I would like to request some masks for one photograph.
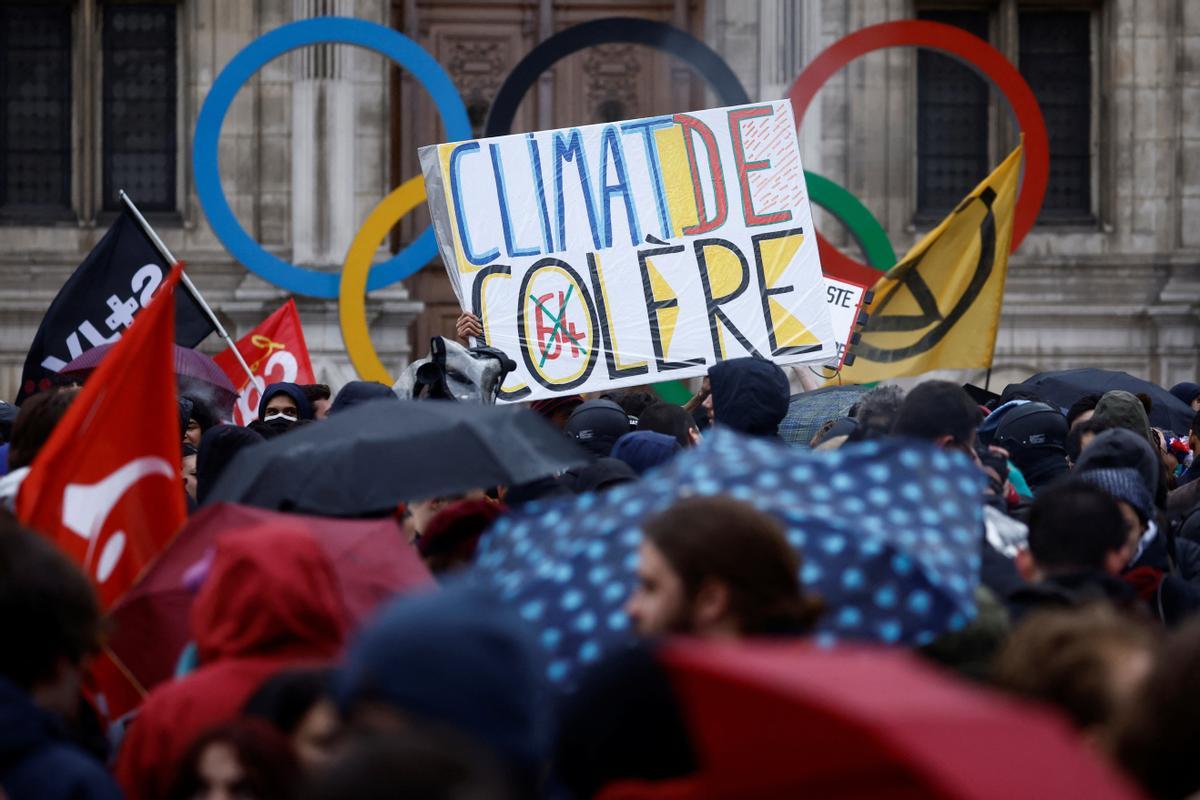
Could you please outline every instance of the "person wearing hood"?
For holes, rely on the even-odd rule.
[[[263,437],[253,430],[232,425],[220,425],[205,432],[201,439],[195,460],[196,502],[202,505],[217,483],[220,476],[238,453],[242,450],[264,441]]]
[[[550,699],[541,652],[524,624],[513,612],[487,595],[461,586],[423,595],[400,597],[384,608],[363,628],[349,647],[344,666],[335,682],[335,698],[350,727],[367,735],[380,735],[404,729],[442,729],[462,736],[496,756],[505,767],[520,797],[534,797],[549,747]]]
[[[745,357],[719,362],[708,370],[711,388],[712,415],[714,423],[751,436],[777,438],[779,425],[787,415],[790,393],[788,380],[781,368],[772,362],[761,358]]]
[[[351,381],[343,386],[336,395],[328,412],[331,416],[365,403],[380,399],[395,400],[399,399],[391,388],[383,384],[371,381]]]
[[[302,387],[295,383],[280,382],[267,385],[261,396],[258,412],[258,420],[280,434],[289,430],[300,420],[313,420],[313,412],[311,404]]]
[[[324,665],[338,656],[346,629],[346,614],[332,563],[317,540],[300,526],[287,523],[268,523],[218,535],[211,569],[191,607],[191,634],[197,646],[200,665],[193,673],[155,688],[148,696],[138,717],[133,721],[118,756],[115,775],[128,796],[142,800],[161,800],[169,790],[171,780],[189,745],[202,731],[235,718],[255,690],[268,678],[288,667]]]
[[[0,649],[0,796],[12,800],[116,800],[122,795],[100,761],[73,743],[68,727],[81,712],[80,686],[86,658],[99,650],[102,624],[99,604],[88,578],[46,539],[19,526],[0,511],[0,636],[5,644]]]
[[[1137,396],[1122,390],[1113,390],[1103,394],[1096,407],[1093,418],[1106,423],[1115,428],[1124,428],[1141,436],[1149,443],[1153,443],[1148,415],[1142,402]]]
[[[197,397],[181,394],[178,398],[180,409],[181,419],[186,410],[187,415],[184,424],[184,441],[189,443],[194,447],[198,447],[203,433],[221,424],[219,416],[208,403]]]

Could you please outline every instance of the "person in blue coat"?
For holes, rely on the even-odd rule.
[[[70,724],[81,716],[81,678],[84,660],[98,649],[101,626],[99,605],[89,580],[44,538],[23,529],[0,511],[0,641],[5,642],[0,648],[0,795],[9,800],[106,800],[123,796],[98,759],[73,742]]]

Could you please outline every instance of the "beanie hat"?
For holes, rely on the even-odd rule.
[[[1170,388],[1170,393],[1184,403],[1190,405],[1193,400],[1200,395],[1200,384],[1192,382],[1181,382]]]
[[[1076,473],[1101,468],[1131,468],[1137,471],[1151,497],[1157,496],[1161,468],[1159,458],[1147,440],[1127,429],[1119,428],[1100,433],[1082,452],[1076,464]]]
[[[1104,491],[1116,500],[1126,502],[1136,511],[1140,519],[1145,522],[1154,516],[1153,499],[1137,471],[1131,468],[1098,468],[1079,473],[1078,478]]]
[[[344,713],[360,703],[381,703],[423,719],[449,726],[489,747],[512,767],[532,772],[540,768],[547,755],[550,700],[541,655],[525,624],[503,603],[497,603],[491,595],[461,585],[426,594],[401,596],[376,613],[352,642],[335,682],[335,700]]]
[[[682,448],[673,436],[650,431],[638,431],[621,436],[612,449],[612,457],[625,462],[640,476],[649,470],[671,460]]]
[[[1120,390],[1112,390],[1102,396],[1095,409],[1094,418],[1115,427],[1128,429],[1144,437],[1147,442],[1151,441],[1150,425],[1147,413],[1140,400],[1133,394]]]
[[[607,400],[590,400],[581,404],[571,413],[564,431],[577,441],[594,456],[601,457],[609,456],[613,446],[618,438],[630,432],[631,427],[628,415],[617,403]]]

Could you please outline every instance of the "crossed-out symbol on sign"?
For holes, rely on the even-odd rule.
[[[530,298],[537,306],[536,332],[541,355],[539,368],[544,367],[547,358],[554,359],[558,357],[566,340],[572,342],[572,355],[575,356],[580,350],[586,358],[589,352],[577,336],[581,333],[576,330],[573,323],[566,323],[566,309],[575,287],[570,285],[565,296],[559,291],[559,315],[554,315],[542,302],[553,295],[548,294],[539,299],[531,293]],[[553,328],[545,328],[542,319],[543,314],[553,320]],[[549,355],[556,344],[559,348],[553,355]]]

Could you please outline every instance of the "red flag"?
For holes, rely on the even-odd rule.
[[[234,407],[234,423],[243,426],[257,419],[259,399],[267,384],[277,382],[314,383],[315,379],[300,320],[294,301],[290,299],[237,343],[238,350],[255,376],[252,383],[231,351],[225,350],[214,358],[239,391],[239,398]]]
[[[99,365],[35,459],[16,499],[18,519],[44,534],[79,564],[95,583],[102,606],[107,609],[131,587],[147,564],[163,549],[186,520],[186,508],[180,479],[181,440],[173,363],[175,292],[183,267],[176,265],[149,305]]]

